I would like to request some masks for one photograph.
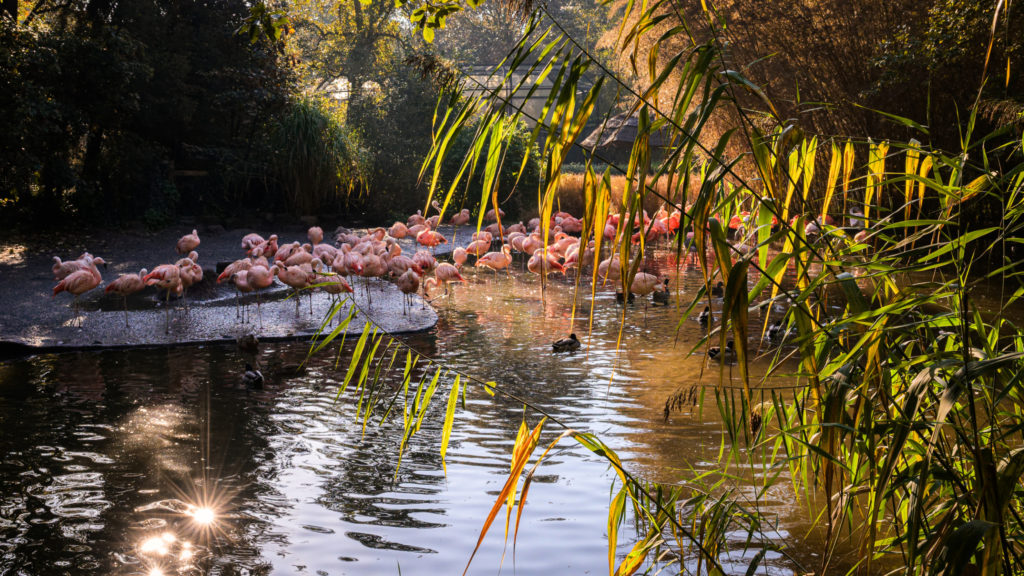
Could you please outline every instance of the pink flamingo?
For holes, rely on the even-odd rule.
[[[419,250],[413,255],[413,260],[425,273],[435,269],[437,262],[432,254],[425,250]]]
[[[512,261],[512,258],[509,245],[504,244],[501,251],[489,252],[478,258],[475,264],[476,267],[487,267],[493,270],[496,274],[498,270],[507,268]]]
[[[195,250],[200,244],[200,240],[196,230],[194,228],[191,233],[182,237],[177,241],[176,250],[179,255],[186,255]]]
[[[54,280],[62,280],[75,271],[84,270],[88,269],[94,256],[85,251],[78,259],[69,261],[62,261],[59,257],[53,256],[54,264],[51,269],[54,274]]]
[[[457,268],[452,264],[445,262],[437,265],[435,272],[436,279],[445,285],[445,293],[448,293],[448,284],[452,282],[461,282],[465,283],[466,279],[462,277]]]
[[[307,245],[303,245],[299,249],[292,252],[284,261],[285,267],[298,266],[311,263],[314,258],[311,249],[307,250]]]
[[[449,223],[454,226],[453,237],[453,243],[457,237],[457,231],[459,226],[467,224],[470,220],[471,217],[469,209],[462,209],[459,213],[455,214],[450,218]]]
[[[165,333],[169,333],[169,318],[170,312],[169,301],[172,290],[177,294],[181,294],[183,289],[181,279],[181,268],[176,264],[165,264],[156,267],[153,271],[143,277],[143,280],[147,286],[155,286],[161,290],[166,290],[167,294],[165,300]]]
[[[438,245],[443,243],[447,243],[447,240],[444,236],[437,232],[432,230],[429,227],[422,231],[415,236],[418,243],[424,246],[428,246],[432,249]]]
[[[456,247],[453,252],[453,262],[455,263],[456,267],[461,268],[468,258],[468,254],[466,249],[462,247]]]
[[[263,241],[249,249],[247,253],[252,257],[257,258],[263,256],[270,256],[275,255],[279,248],[277,235],[271,235],[267,240]]]
[[[300,266],[289,266],[291,267],[278,268],[277,276],[280,281],[292,288],[293,288],[296,306],[296,317],[299,317],[299,291],[310,287],[309,273]],[[310,314],[312,314],[312,305],[310,305]]]
[[[417,210],[417,213],[410,216],[407,222],[410,228],[416,225],[420,225],[425,224],[426,220],[422,214],[422,210]]]
[[[54,298],[58,293],[66,291],[74,295],[73,309],[76,319],[79,318],[79,297],[83,294],[95,288],[103,281],[100,273],[96,267],[96,264],[105,264],[102,258],[92,258],[87,269],[74,271],[61,280],[53,289],[53,294]]]
[[[261,303],[260,292],[273,284],[275,275],[281,270],[276,264],[268,268],[262,265],[255,265],[246,272],[246,282],[251,291],[255,291],[257,299],[257,308],[259,325],[262,330]]]
[[[233,262],[226,266],[223,272],[216,279],[216,284],[221,284],[224,280],[233,279],[236,273],[249,270],[253,265],[253,260],[249,258],[244,258]],[[240,316],[239,307],[239,291],[236,283],[235,285],[236,297],[236,318]]]
[[[553,254],[547,253],[542,248],[536,250],[528,261],[527,267],[530,272],[539,275],[545,276],[552,273],[565,273],[564,268]]]
[[[407,269],[396,281],[396,285],[403,294],[403,314],[406,314],[411,295],[418,291],[420,284],[420,276],[411,269]]]
[[[129,328],[127,305],[127,299],[128,295],[136,293],[144,289],[146,285],[142,279],[147,273],[147,269],[143,268],[138,274],[132,273],[122,274],[115,280],[106,286],[104,293],[114,293],[122,296],[124,305],[126,328]]]
[[[309,228],[307,232],[307,236],[310,242],[314,246],[320,244],[323,240],[323,236],[324,236],[322,228],[314,226]]]
[[[284,262],[296,251],[301,249],[301,245],[298,241],[287,244],[281,245],[276,252],[273,259],[276,262]]]
[[[396,221],[388,230],[388,235],[396,239],[400,239],[404,238],[408,235],[409,231],[405,224]]]
[[[262,236],[256,233],[251,233],[244,236],[241,243],[241,247],[248,254],[252,249],[267,241]]]

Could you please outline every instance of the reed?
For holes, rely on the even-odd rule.
[[[368,325],[358,343],[342,388],[354,381],[364,414],[400,412],[406,440],[417,431],[432,398],[448,395],[441,452],[458,420],[457,397],[470,390],[513,396],[537,418],[531,428],[524,420],[513,448],[511,472],[482,528],[481,542],[504,507],[507,537],[513,511],[516,530],[534,472],[554,446],[569,438],[606,460],[618,476],[609,504],[609,574],[633,574],[642,569],[721,574],[720,557],[741,532],[755,552],[745,573],[757,573],[765,550],[785,548],[763,533],[760,496],[784,478],[796,502],[806,498],[808,515],[826,534],[819,566],[793,566],[794,572],[831,574],[837,543],[855,538],[861,559],[851,572],[880,574],[879,558],[899,558],[883,570],[899,574],[1021,574],[1024,549],[1024,334],[1008,317],[985,315],[974,290],[983,282],[1003,283],[996,309],[1018,305],[1024,289],[1014,250],[1024,239],[1024,153],[1021,141],[994,134],[974,135],[977,107],[968,110],[959,151],[938,150],[917,142],[856,141],[812,136],[781,115],[767,93],[725,62],[720,18],[709,7],[704,14],[717,36],[707,43],[688,42],[686,21],[665,30],[654,43],[639,38],[676,16],[669,0],[628,5],[617,49],[649,79],[639,86],[599,69],[540,6],[506,65],[527,71],[511,90],[534,90],[527,78],[554,78],[542,116],[544,172],[535,199],[544,223],[560,203],[582,198],[583,242],[592,237],[600,247],[606,214],[612,210],[631,223],[643,209],[662,203],[683,212],[682,231],[692,231],[706,287],[693,294],[686,314],[711,301],[710,284],[725,281],[720,325],[694,349],[735,340],[740,384],[726,386],[724,374],[707,377],[666,401],[668,411],[695,387],[714,391],[697,395],[717,408],[727,440],[714,474],[689,477],[672,486],[645,483],[593,434],[567,428],[537,456],[542,428],[553,421],[499,385],[442,367]],[[435,144],[422,169],[435,174],[429,192],[450,200],[458,179],[446,191],[435,184],[450,141],[471,124],[475,136],[462,165],[469,167],[521,161],[508,157],[502,129],[524,113],[504,114],[503,90],[469,99],[438,115]],[[562,174],[562,162],[593,112],[593,102],[607,83],[629,96],[626,104],[638,117],[638,132],[628,164],[580,177]],[[750,345],[767,326],[753,324],[748,315],[753,304],[784,306],[783,321],[797,332],[792,347],[775,355],[769,375],[784,368],[783,359],[795,354],[799,387],[779,392],[749,373]],[[620,257],[627,287],[649,248],[619,233],[610,246]],[[729,241],[723,222],[743,210],[748,211],[755,249],[741,251]],[[750,467],[761,467],[765,488],[742,502],[725,479]],[[999,201],[999,226],[967,227],[963,212],[980,199]],[[701,137],[718,107],[730,107],[743,125],[703,142]],[[660,129],[673,134],[664,162],[652,170],[647,138]],[[866,234],[816,221],[824,213],[849,221],[858,207]],[[616,554],[620,525],[637,526],[635,544],[625,557]],[[754,122],[736,94],[753,97],[771,122]],[[401,374],[401,385],[380,387],[380,377]],[[497,196],[485,185],[481,205],[497,205]],[[734,169],[740,161],[750,161],[755,180]],[[926,129],[904,118],[888,117],[926,135]],[[320,350],[339,334],[337,330],[317,341]],[[616,169],[622,178],[618,193],[612,181]]]

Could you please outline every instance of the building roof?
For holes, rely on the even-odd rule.
[[[583,147],[592,150],[611,146],[616,147],[627,145],[631,147],[637,138],[639,119],[635,116],[628,116],[624,114],[619,114],[608,119],[598,127],[579,144]],[[669,140],[661,130],[650,133],[649,142],[650,147],[665,147]]]

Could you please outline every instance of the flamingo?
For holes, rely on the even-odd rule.
[[[260,235],[256,233],[251,233],[244,236],[241,243],[241,248],[248,253],[257,246],[267,241]]]
[[[410,228],[416,225],[420,225],[424,224],[426,220],[423,216],[421,210],[417,210],[417,213],[410,216],[407,221],[408,225]]]
[[[491,246],[491,241],[478,239],[471,242],[465,249],[466,253],[479,257],[488,251]]]
[[[336,258],[340,250],[329,244],[321,243],[314,246],[312,252],[312,256],[319,259],[327,266],[331,266],[335,258]]]
[[[315,246],[319,244],[323,241],[323,229],[317,226],[313,226],[308,229],[307,233],[307,237],[312,245]]]
[[[314,256],[311,251],[306,249],[306,245],[302,245],[300,249],[292,252],[284,261],[285,267],[299,266],[305,264],[309,264],[314,260]]]
[[[467,209],[462,209],[459,213],[455,214],[450,218],[449,223],[454,226],[453,237],[453,243],[457,237],[458,226],[467,224],[471,218],[470,211]]]
[[[405,238],[408,234],[408,229],[405,224],[396,221],[388,230],[388,235],[396,239],[400,239]]]
[[[633,282],[630,287],[631,292],[643,298],[655,291],[660,284],[657,276],[644,272],[638,272],[634,278]]]
[[[644,318],[646,323],[647,302],[646,296],[656,291],[660,284],[658,277],[652,274],[644,272],[637,272],[630,287],[630,293],[635,294],[644,300]]]
[[[219,284],[226,280],[233,280],[236,273],[250,269],[254,264],[252,258],[244,258],[230,263],[216,279],[216,283]],[[236,319],[239,315],[239,291],[236,283],[235,285],[236,297]]]
[[[176,250],[179,255],[186,255],[195,250],[200,244],[200,240],[196,230],[194,228],[191,233],[183,236],[177,241]]]
[[[344,293],[354,293],[353,289],[348,283],[345,278],[338,274],[335,274],[327,276],[321,284],[321,286],[330,296],[332,300],[332,308],[336,305],[337,297]]]
[[[129,328],[127,305],[127,296],[139,292],[145,288],[145,282],[141,279],[148,273],[147,269],[143,268],[136,274],[132,273],[122,274],[115,280],[106,286],[104,293],[114,293],[122,296],[124,305],[126,328]]]
[[[499,270],[507,268],[512,263],[512,258],[509,245],[505,244],[500,251],[489,252],[478,258],[475,264],[476,267],[487,267],[492,269],[495,273]]]
[[[62,280],[72,273],[76,271],[88,269],[94,256],[85,251],[78,259],[69,261],[62,261],[59,257],[53,256],[54,265],[51,267],[54,274],[54,280]]]
[[[413,257],[414,262],[425,272],[428,272],[435,269],[437,262],[433,255],[429,252],[425,250],[418,250]]]
[[[169,317],[170,313],[169,302],[171,292],[173,291],[178,294],[182,294],[181,268],[176,264],[165,264],[156,267],[153,271],[143,277],[143,280],[147,286],[155,286],[161,290],[166,290],[167,293],[165,301],[165,333],[169,333]]]
[[[493,236],[503,236],[505,229],[499,223],[495,222],[485,227],[484,231],[485,231]]]
[[[416,239],[418,243],[424,246],[429,246],[433,250],[438,244],[447,243],[447,239],[439,233],[430,229],[429,226],[427,228],[416,235]]]
[[[532,273],[543,276],[553,273],[565,273],[564,268],[552,254],[546,252],[542,248],[535,251],[529,260],[527,266],[528,270]]]
[[[278,273],[280,268],[276,264],[268,268],[263,265],[255,265],[246,271],[246,283],[250,291],[256,291],[258,319],[261,329],[262,327],[261,308],[260,291],[269,287],[273,284],[275,275]]]
[[[464,225],[468,223],[471,217],[469,209],[462,209],[460,212],[454,215],[450,218],[449,222],[455,226]]]
[[[194,284],[201,282],[203,276],[202,269],[195,263],[198,259],[198,253],[193,250],[185,257],[180,259],[175,263],[181,270],[179,275],[182,289],[181,294],[187,308],[188,310],[187,289]]]
[[[267,240],[263,241],[251,248],[248,252],[249,255],[255,258],[263,256],[275,255],[279,248],[278,243],[278,235],[271,235]]]
[[[404,255],[399,255],[388,260],[387,265],[389,273],[392,277],[399,277],[409,270],[413,270],[417,275],[421,275],[422,271],[421,267],[417,265],[413,259]]]
[[[502,218],[505,216],[505,212],[499,208],[497,212],[497,217],[494,209],[492,208],[485,213],[485,220],[493,222],[498,220],[498,215]]]
[[[466,282],[465,278],[461,276],[458,269],[452,264],[444,262],[437,265],[435,272],[435,276],[439,282],[443,283],[445,287],[445,292],[448,293],[448,284],[452,282]]]
[[[606,282],[610,279],[613,284],[621,281],[621,264],[617,255],[614,255],[598,263],[598,276]]]
[[[395,282],[397,286],[404,296],[403,301],[403,314],[406,314],[409,303],[410,296],[418,291],[420,284],[420,276],[411,269],[407,269]]]
[[[419,233],[429,229],[428,225],[425,223],[421,223],[408,226],[407,231],[407,235],[416,238]]]
[[[453,262],[455,263],[456,267],[461,268],[466,261],[468,256],[467,250],[462,247],[456,247],[453,251]]]
[[[75,318],[79,318],[79,298],[82,294],[95,288],[103,281],[100,273],[96,267],[96,264],[105,264],[102,258],[97,258],[90,259],[90,264],[87,269],[79,270],[72,272],[59,282],[53,289],[53,294],[54,298],[58,293],[65,291],[70,293],[74,296],[73,307]]]
[[[427,301],[431,301],[434,297],[430,295],[437,290],[439,286],[439,280],[435,277],[431,276],[426,278],[422,283],[422,285],[424,296],[424,308]]]
[[[286,266],[283,268],[278,268],[277,275],[278,279],[289,287],[293,288],[296,306],[296,317],[299,317],[299,291],[310,286],[309,273],[300,266]],[[310,314],[312,314],[312,305],[310,308]]]
[[[296,241],[291,243],[280,246],[275,253],[273,258],[274,262],[285,262],[293,253],[301,248],[301,244]]]

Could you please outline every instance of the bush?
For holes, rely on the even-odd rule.
[[[343,121],[342,114],[336,105],[321,99],[300,99],[290,104],[276,125],[270,131],[271,146],[274,151],[273,174],[282,189],[287,206],[293,213],[301,215],[316,213],[334,206],[364,178],[364,169],[358,142]]]

